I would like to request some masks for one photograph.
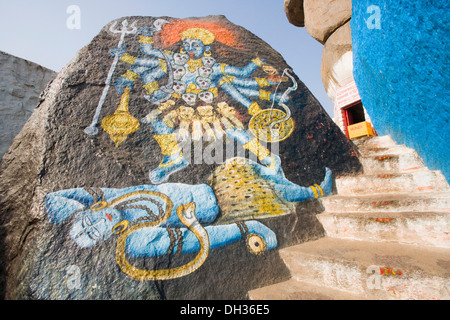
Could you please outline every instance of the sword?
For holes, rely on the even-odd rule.
[[[94,136],[98,134],[98,130],[97,126],[102,107],[106,99],[110,86],[112,77],[117,65],[119,61],[119,55],[115,53],[115,56],[106,79],[105,84],[102,95],[99,101],[91,124],[83,130],[88,136]],[[122,29],[116,29],[117,23],[119,22],[115,21],[110,27],[110,32],[117,34],[121,34],[120,40],[117,47],[122,49],[123,45],[125,36],[128,35],[137,33],[138,30],[136,26],[137,21],[133,22],[130,29],[128,29],[128,21],[124,20],[122,23]]]

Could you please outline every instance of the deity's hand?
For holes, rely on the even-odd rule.
[[[284,76],[283,77],[277,74],[272,74],[274,75],[268,75],[267,78],[268,81],[272,83],[270,84],[276,84],[282,82],[287,82],[289,80],[288,77]]]
[[[165,102],[166,101],[171,97],[172,92],[169,92],[159,89],[153,93],[153,97],[158,100],[161,101]]]
[[[147,27],[143,27],[139,28],[138,33],[138,34],[143,36],[146,37],[152,37],[154,33],[155,29],[151,27],[145,26]]]
[[[115,47],[110,50],[110,53],[112,57],[114,57],[118,56],[119,59],[126,53],[127,47],[128,46],[124,45],[120,47]]]
[[[270,75],[274,75],[278,73],[275,67],[268,65],[264,65],[263,67],[263,71],[266,73]]]
[[[115,88],[118,94],[123,94],[124,91],[126,87],[129,87],[131,90],[133,86],[133,81],[127,78],[120,76],[122,77],[117,78],[117,79],[115,82]]]
[[[156,119],[162,112],[160,110],[156,109],[157,110],[152,110],[149,114],[140,120],[141,123],[145,124],[149,124],[153,123]]]
[[[275,67],[268,65],[264,65],[263,67],[263,71],[268,74],[267,79],[272,84],[276,84],[282,82],[286,82],[289,80],[287,76],[281,77],[283,76],[278,75],[278,72]]]
[[[145,95],[144,98],[150,102],[158,105],[165,102],[171,98],[173,92],[172,92],[159,89],[155,91],[150,95]]]
[[[265,59],[262,59],[257,56],[257,57],[252,60],[252,62],[256,64],[259,67],[263,67],[265,65],[266,61]]]

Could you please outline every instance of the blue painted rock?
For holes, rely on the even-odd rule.
[[[412,4],[406,1],[400,1],[391,6],[387,1],[370,2],[361,0],[354,2],[351,24],[354,51],[355,79],[362,101],[368,112],[375,119],[374,124],[379,134],[388,135],[399,144],[403,144],[416,150],[429,168],[433,170],[441,170],[447,180],[450,181],[449,157],[450,151],[446,138],[449,133],[450,112],[446,104],[449,78],[448,64],[445,62],[449,44],[447,35],[449,30],[448,23],[442,20],[449,7],[448,1],[435,1],[431,4],[423,3]],[[423,105],[427,105],[427,113],[423,111]],[[428,118],[425,114],[434,114]]]

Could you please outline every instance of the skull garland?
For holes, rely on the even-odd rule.
[[[196,106],[197,102],[201,101],[207,104],[212,104],[214,99],[214,93],[210,89],[214,87],[211,76],[213,72],[212,66],[215,64],[215,59],[211,57],[203,57],[199,62],[199,67],[193,68],[189,64],[189,58],[188,54],[176,53],[173,56],[173,73],[174,79],[173,88],[175,97],[180,98],[189,106]]]

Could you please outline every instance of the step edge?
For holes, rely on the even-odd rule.
[[[307,245],[312,245],[312,243],[323,242],[331,242],[335,245],[340,242],[345,244],[346,243],[348,244],[355,241],[359,244],[363,244],[367,246],[374,246],[380,245],[379,241],[358,240],[350,239],[337,239],[327,236],[320,239],[306,242],[292,246],[281,248],[279,251],[281,257],[281,254],[290,250],[297,250],[295,249]],[[445,253],[450,259],[450,252],[442,248],[437,248],[433,246],[427,247],[416,245],[410,246],[410,245],[395,243],[397,242],[393,242],[388,244],[400,248],[407,246],[408,250],[413,248],[418,249],[414,251],[435,251],[433,254],[440,256]],[[304,254],[309,255],[308,252]],[[311,256],[315,256],[313,253]],[[387,243],[382,242],[386,245]],[[343,259],[347,262],[348,260]]]
[[[252,292],[256,292],[262,290],[271,288],[275,288],[282,285],[291,284],[295,287],[301,287],[301,285],[305,285],[307,287],[304,292],[309,292],[309,289],[313,288],[312,289],[316,288],[322,293],[321,291],[330,291],[329,297],[330,296],[342,295],[348,299],[323,299],[326,300],[368,300],[368,297],[362,297],[359,295],[354,293],[339,289],[322,285],[305,280],[299,280],[293,277],[289,279],[269,286],[254,289],[249,291],[249,297]],[[308,300],[307,298],[302,300]],[[299,288],[302,289],[304,288]]]
[[[441,190],[437,191],[431,191],[430,193],[426,192],[427,193],[421,192],[407,192],[403,193],[399,192],[391,193],[381,192],[383,193],[377,193],[373,195],[371,194],[361,194],[357,193],[349,195],[340,193],[338,194],[332,194],[326,197],[320,199],[320,201],[325,201],[328,199],[361,199],[382,198],[380,197],[395,199],[401,198],[405,198],[413,200],[431,199],[442,198],[450,198],[450,191],[444,192]],[[423,197],[423,195],[429,194],[433,193],[435,195],[432,197]]]
[[[308,279],[315,283],[317,282],[326,284],[326,278],[321,279],[320,275],[326,276],[327,273],[319,269],[318,274],[310,276],[308,272],[305,274],[301,269],[315,264],[314,262],[329,264],[328,263],[336,264],[337,266],[332,273],[344,270],[349,270],[350,275],[353,271],[360,275],[360,279],[356,281],[351,281],[349,289],[339,287],[339,289],[348,292],[352,292],[356,289],[360,295],[373,294],[380,295],[384,298],[388,297],[392,298],[392,294],[388,290],[396,290],[402,295],[406,295],[408,300],[412,294],[418,299],[427,299],[422,296],[427,294],[434,299],[450,299],[450,277],[447,273],[443,274],[434,272],[434,267],[416,269],[411,270],[402,263],[396,262],[389,266],[372,261],[362,260],[354,260],[336,257],[325,256],[307,252],[298,251],[285,253],[287,248],[283,248],[284,252],[280,252],[280,256],[290,271],[293,278],[300,280]],[[382,276],[375,273],[369,273],[369,268],[373,268],[374,270],[390,268],[393,270],[401,271],[405,277],[396,279],[390,279],[391,276]],[[384,286],[387,283],[383,290],[375,292],[367,284],[372,275],[382,278]],[[420,246],[414,246],[423,252],[425,250],[432,253],[436,257],[442,257],[442,252],[449,253],[448,249],[438,248],[433,247],[429,248],[424,248]],[[348,240],[326,237],[327,241],[331,241],[335,244],[340,242],[355,243],[371,243],[368,241]],[[410,292],[409,288],[420,288],[420,290],[431,290],[435,294],[422,293],[418,294]],[[304,257],[305,264],[296,264],[293,255],[297,257]],[[394,243],[388,245],[412,249],[410,245],[402,245]],[[337,289],[339,284],[329,286]],[[406,294],[403,289],[407,287]],[[405,298],[394,297],[397,299],[403,299]],[[379,245],[379,242],[371,242]],[[294,270],[300,268],[299,272]],[[422,263],[419,267],[424,267]]]

